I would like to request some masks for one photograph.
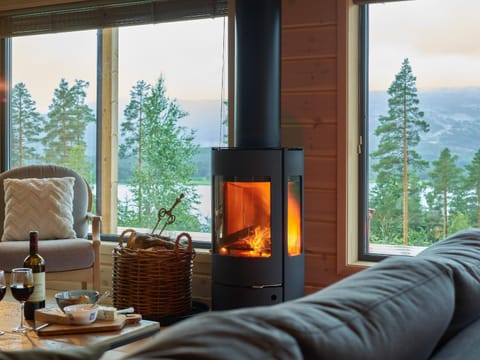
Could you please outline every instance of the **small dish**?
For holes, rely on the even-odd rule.
[[[99,292],[94,290],[72,290],[70,291],[63,291],[55,294],[56,301],[59,308],[63,310],[67,306],[79,304],[92,304],[96,302],[99,296]]]
[[[92,323],[96,320],[97,316],[98,308],[97,306],[93,306],[93,308],[91,304],[79,304],[67,306],[63,309],[65,313],[71,321],[71,324],[78,325],[87,325]]]

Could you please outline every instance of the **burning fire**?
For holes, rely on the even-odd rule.
[[[289,181],[288,202],[288,255],[291,256],[298,255],[302,253],[301,242],[302,237],[301,228],[301,215],[302,217],[299,201],[295,198],[293,188],[294,183]]]
[[[220,240],[219,254],[228,256],[249,257],[270,257],[272,252],[271,229],[271,201],[270,182],[225,182],[225,219],[223,233],[227,234]],[[301,212],[300,205],[293,193],[293,183],[289,183],[288,210],[288,255],[292,256],[301,254]]]

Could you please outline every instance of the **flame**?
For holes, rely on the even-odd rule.
[[[300,204],[297,200],[294,195],[293,182],[289,182],[288,186],[288,241],[288,255],[293,256],[301,254],[302,250],[301,246],[302,242],[301,223],[301,211]]]
[[[252,247],[252,251],[250,252],[250,256],[257,257],[269,257],[271,252],[271,232],[269,227],[262,227],[258,226],[254,228],[254,233],[249,237],[244,240]]]
[[[249,257],[270,257],[272,252],[271,233],[271,201],[270,182],[225,182],[225,214],[224,232],[225,236],[219,249],[219,254],[228,256]],[[302,248],[301,206],[295,195],[295,182],[289,182],[288,195],[288,231],[287,235],[288,249],[288,255],[293,256],[301,254]]]
[[[225,185],[225,200],[226,206],[225,213],[226,217],[225,234],[243,233],[242,238],[237,240],[236,245],[219,251],[222,254],[227,254],[232,256],[253,257],[271,257],[271,221],[270,217],[271,207],[270,182],[227,182]]]

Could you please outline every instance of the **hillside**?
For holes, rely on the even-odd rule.
[[[468,88],[464,89],[447,89],[427,91],[417,91],[420,100],[419,109],[425,113],[424,118],[430,125],[430,132],[421,135],[421,142],[416,150],[428,161],[436,160],[443,149],[447,146],[452,153],[459,156],[458,165],[462,166],[471,161],[473,156],[480,148],[480,88]],[[378,122],[379,116],[387,114],[388,108],[388,97],[386,92],[370,92],[370,126],[369,131],[371,139],[370,150],[374,150],[378,143],[373,134]]]
[[[424,119],[430,124],[430,131],[426,134],[422,134],[422,139],[417,150],[427,161],[436,160],[443,149],[448,146],[452,153],[459,156],[458,165],[462,166],[470,162],[474,154],[480,147],[480,88],[470,88],[466,89],[447,89],[431,91],[418,91],[420,102],[419,107],[425,114]],[[195,129],[197,142],[203,149],[197,158],[200,176],[204,176],[209,165],[209,158],[210,148],[220,146],[220,106],[218,101],[212,100],[179,100],[180,107],[189,114],[179,121],[180,125]],[[374,130],[378,124],[378,117],[387,113],[388,108],[387,103],[388,98],[386,92],[370,92],[370,149],[374,150],[379,142],[373,135]],[[94,128],[92,125],[87,133],[89,155],[93,158],[95,151],[95,143]],[[119,111],[120,116],[123,117],[123,111]]]

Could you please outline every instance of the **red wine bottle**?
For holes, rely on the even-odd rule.
[[[34,280],[34,290],[32,294],[25,303],[24,312],[25,319],[30,320],[34,320],[35,309],[45,308],[45,299],[46,295],[45,284],[45,261],[38,251],[38,240],[39,236],[38,231],[30,231],[30,250],[29,254],[24,261],[24,267],[32,269]]]

